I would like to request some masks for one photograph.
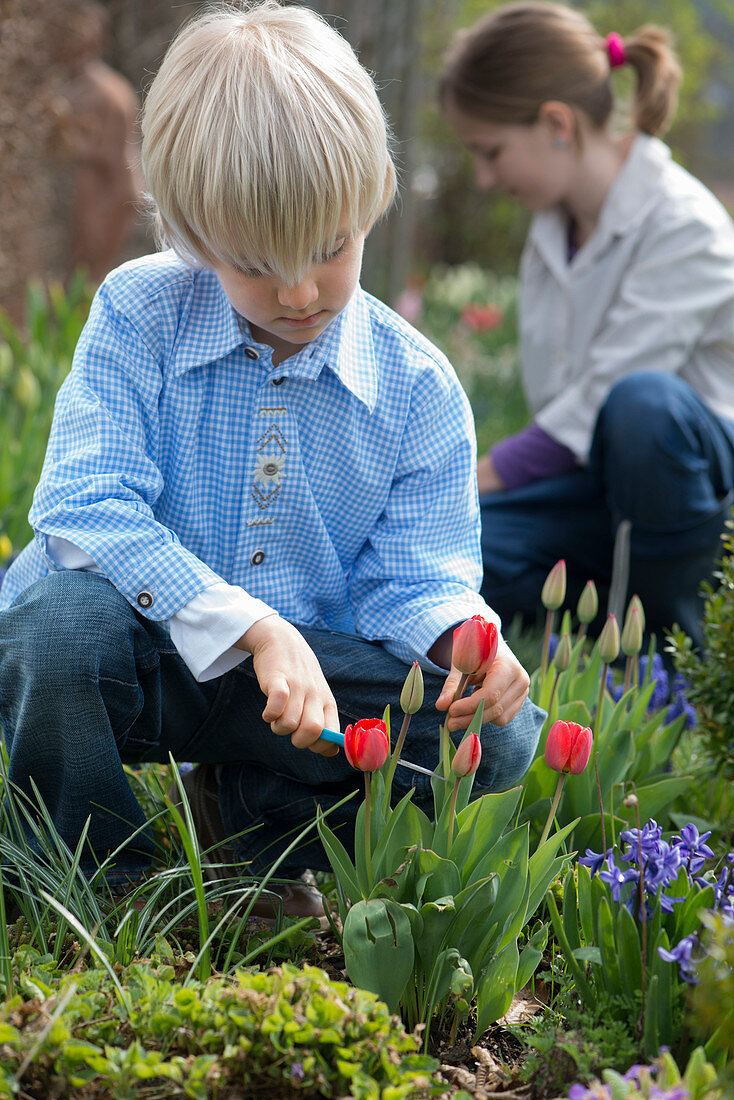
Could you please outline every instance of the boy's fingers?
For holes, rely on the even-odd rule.
[[[290,696],[290,691],[288,683],[284,675],[280,673],[275,673],[267,685],[261,684],[261,688],[267,697],[267,702],[262,714],[263,720],[267,723],[271,724],[283,715],[289,702]]]
[[[460,680],[460,674],[458,670],[452,667],[446,679],[436,702],[436,708],[440,710],[448,710]]]

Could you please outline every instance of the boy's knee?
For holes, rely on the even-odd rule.
[[[120,652],[125,648],[124,634],[129,634],[129,619],[135,616],[127,602],[108,580],[98,575],[81,571],[63,570],[51,574],[27,588],[2,615],[0,642],[6,642],[6,654],[16,653],[25,673],[40,672],[49,677],[60,674],[62,678],[86,673],[92,666],[98,670],[103,651]]]

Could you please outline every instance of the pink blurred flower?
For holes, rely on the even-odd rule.
[[[502,323],[504,316],[502,309],[492,304],[484,306],[474,303],[469,303],[461,311],[461,319],[472,331],[480,333],[491,331]]]

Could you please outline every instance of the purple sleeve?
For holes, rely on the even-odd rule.
[[[516,489],[535,481],[565,473],[577,467],[576,457],[570,449],[558,442],[533,422],[520,432],[501,441],[492,448],[490,454],[496,470],[507,490]]]

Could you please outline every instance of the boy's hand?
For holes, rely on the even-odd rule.
[[[477,483],[479,496],[501,491],[505,489],[505,484],[498,474],[493,461],[489,454],[485,454],[478,459],[477,466]]]
[[[496,657],[488,671],[482,676],[468,678],[468,685],[476,686],[473,693],[453,703],[451,701],[461,676],[458,670],[452,666],[436,704],[437,709],[448,712],[449,731],[463,730],[468,727],[481,699],[484,700],[483,721],[503,726],[509,723],[518,713],[527,696],[529,687],[529,676],[503,639],[500,639]]]
[[[332,756],[339,752],[338,747],[319,739],[323,728],[340,729],[336,703],[315,654],[296,628],[277,615],[271,615],[255,623],[240,639],[236,646],[252,653],[254,671],[261,689],[268,699],[262,716],[276,735],[289,736],[295,748],[306,748],[323,755]]]

